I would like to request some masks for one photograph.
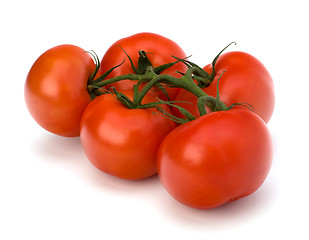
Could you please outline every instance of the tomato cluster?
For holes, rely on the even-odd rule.
[[[260,187],[266,178],[270,169],[272,158],[272,143],[270,134],[266,124],[270,120],[274,107],[274,92],[272,78],[261,62],[254,57],[244,52],[230,52],[222,54],[224,48],[215,58],[213,62],[202,68],[188,60],[186,55],[179,45],[167,38],[154,33],[139,33],[117,41],[107,50],[101,61],[94,52],[88,52],[74,45],[59,45],[45,52],[37,59],[30,70],[25,83],[25,100],[29,111],[37,123],[48,131],[61,136],[72,137],[80,136],[83,149],[90,162],[101,171],[120,178],[133,180],[142,179],[157,174],[166,190],[178,201],[193,208],[206,209],[217,207],[225,203],[250,195]]]

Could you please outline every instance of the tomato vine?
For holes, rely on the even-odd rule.
[[[158,91],[162,91],[169,99],[169,97],[165,90],[166,87],[174,87],[184,89],[190,92],[198,98],[198,108],[201,116],[206,114],[205,104],[213,111],[220,111],[227,110],[236,105],[243,105],[239,103],[236,103],[228,108],[220,99],[218,90],[216,97],[209,96],[200,87],[207,87],[213,80],[215,72],[215,64],[221,53],[232,44],[237,42],[231,42],[215,57],[212,63],[213,65],[213,69],[211,74],[208,73],[196,64],[184,58],[183,59],[173,56],[177,60],[154,68],[147,56],[146,52],[142,50],[139,52],[138,67],[134,66],[133,62],[130,56],[119,46],[124,51],[130,62],[133,73],[117,76],[112,78],[106,79],[111,72],[125,62],[125,59],[118,65],[108,70],[98,78],[94,80],[93,79],[100,67],[100,62],[97,56],[94,52],[89,52],[94,59],[97,67],[91,77],[92,79],[88,81],[88,90],[93,99],[96,95],[98,96],[107,93],[113,93],[122,104],[128,108],[135,109],[142,108],[157,107],[162,104],[167,104],[176,108],[173,101],[164,101],[160,100],[156,102],[145,104],[141,104],[144,97],[154,86],[158,87]],[[134,95],[133,100],[131,100],[126,96],[112,87],[110,91],[103,90],[105,86],[124,80],[138,81],[137,84],[133,85]],[[159,75],[165,70],[179,62],[181,62],[187,66],[187,71],[180,74],[183,75],[179,78],[165,74]],[[195,119],[194,117],[181,107],[177,107],[184,115],[186,119],[182,121],[180,118],[169,116],[171,119],[180,123]],[[147,84],[139,91],[139,87],[142,82]]]

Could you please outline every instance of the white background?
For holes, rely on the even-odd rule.
[[[1,46],[0,56],[1,80],[0,94],[1,100],[0,134],[1,138],[0,185],[0,239],[6,240],[17,239],[58,239],[213,239],[280,239],[284,237],[291,239],[309,239],[308,225],[309,203],[308,190],[309,177],[308,102],[309,43],[308,30],[309,18],[307,1],[264,1],[179,1],[138,1],[134,0],[118,1],[57,1],[14,0],[0,2]],[[239,44],[230,47],[228,51],[235,50],[246,51],[261,60],[271,73],[276,87],[276,108],[272,119],[268,125],[273,137],[275,151],[271,172],[262,187],[251,196],[216,209],[203,211],[191,209],[180,204],[170,197],[156,177],[140,181],[124,181],[106,175],[98,171],[89,163],[82,150],[79,138],[62,138],[49,133],[38,126],[27,111],[24,101],[23,91],[26,75],[36,58],[49,48],[64,43],[75,44],[87,50],[95,50],[101,58],[108,47],[118,39],[143,31],[158,33],[177,42],[188,55],[193,55],[191,60],[203,66],[210,62],[217,53],[230,42],[235,40]]]

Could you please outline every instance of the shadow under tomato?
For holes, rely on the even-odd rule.
[[[270,210],[273,205],[276,193],[274,187],[271,183],[266,181],[264,185],[257,191],[251,195],[241,199],[223,205],[213,209],[203,210],[191,208],[180,203],[173,199],[167,192],[161,201],[161,210],[165,215],[167,217],[172,219],[182,225],[191,226],[195,228],[213,228],[232,227],[236,225],[245,223],[251,219],[254,219]]]
[[[161,187],[157,175],[152,176],[141,180],[125,180],[112,176],[101,171],[94,167],[87,158],[83,150],[79,137],[71,138],[62,137],[48,133],[38,135],[37,141],[34,142],[33,149],[38,155],[40,159],[51,162],[53,164],[57,164],[62,165],[69,170],[72,169],[84,179],[87,184],[96,190],[106,192],[113,194],[121,195],[124,197],[128,194],[144,195],[146,191],[153,192],[155,187]]]
[[[127,180],[112,176],[103,172],[99,170],[94,167],[91,168],[93,169],[89,169],[87,173],[87,179],[91,181],[92,185],[99,189],[99,190],[113,192],[111,193],[121,195],[124,197],[128,196],[128,194],[133,195],[140,195],[138,196],[148,195],[156,191],[156,189],[161,187],[158,176],[156,175],[144,179],[138,180]]]
[[[44,159],[48,159],[48,160],[65,162],[70,161],[80,161],[84,156],[81,144],[79,137],[69,138],[63,137],[48,133],[44,133],[37,137],[39,138],[34,143],[33,150],[37,153]]]

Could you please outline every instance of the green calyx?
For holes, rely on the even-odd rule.
[[[198,98],[197,105],[197,106],[199,110],[200,116],[207,114],[206,107],[204,106],[208,106],[212,111],[212,112],[221,111],[225,111],[229,108],[220,100],[219,87],[219,83],[221,78],[225,71],[223,71],[223,72],[220,76],[217,82],[217,91],[216,98],[208,96],[203,96]]]
[[[228,106],[221,101],[220,98],[219,83],[222,76],[226,71],[223,71],[221,75],[219,77],[217,83],[217,91],[216,98],[215,98],[208,96],[203,96],[198,98],[197,105],[200,115],[201,116],[207,114],[206,107],[204,106],[208,106],[211,110],[213,112],[222,111],[226,111],[230,110],[234,107],[237,106],[241,106],[246,108],[251,111],[255,111],[254,110],[253,106],[248,103],[233,103],[232,105]]]
[[[224,51],[230,46],[233,44],[237,45],[235,44],[238,44],[234,41],[233,41],[220,51],[218,55],[216,56],[212,62],[212,72],[210,76],[210,81],[213,81],[214,78],[216,73],[215,68],[216,63],[218,59],[223,52]]]
[[[220,51],[218,55],[213,59],[212,64],[212,71],[210,74],[202,68],[198,66],[198,65],[186,59],[180,59],[174,56],[173,57],[184,64],[188,67],[188,69],[194,68],[195,69],[193,73],[192,71],[192,76],[193,80],[195,80],[200,88],[204,88],[209,86],[214,79],[216,75],[216,68],[215,70],[216,63],[221,54],[230,46],[233,44],[238,44],[234,41],[233,41]]]

